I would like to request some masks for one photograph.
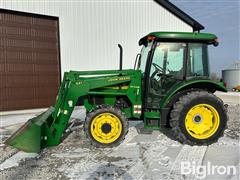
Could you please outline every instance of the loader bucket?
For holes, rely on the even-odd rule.
[[[42,137],[45,136],[41,133],[45,131],[44,130],[47,120],[49,120],[54,110],[54,107],[50,107],[48,110],[37,116],[33,118],[28,120],[22,127],[15,132],[14,132],[12,136],[8,138],[5,142],[5,144],[12,146],[20,150],[27,152],[38,152],[40,151],[42,147],[41,142]]]

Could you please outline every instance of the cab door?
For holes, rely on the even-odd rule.
[[[187,47],[186,43],[164,43],[166,42],[160,43],[160,42],[156,44],[155,48],[151,57],[152,58],[147,61],[152,65],[148,66],[150,69],[146,75],[148,77],[147,79],[145,95],[145,108],[156,109],[160,108],[160,101],[165,95],[171,87],[180,81],[182,81],[185,73],[185,69],[184,67],[186,56],[186,47]]]

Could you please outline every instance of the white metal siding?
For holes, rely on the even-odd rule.
[[[92,1],[94,0],[86,1],[47,0],[33,1],[25,0],[21,1],[13,0],[0,0],[0,8],[20,11],[59,17],[60,31],[61,60],[62,72],[70,70],[85,70],[108,69],[117,69],[119,62],[119,50],[117,46],[118,43],[122,44],[124,48],[123,64],[125,68],[132,68],[134,63],[136,54],[140,51],[140,47],[138,45],[138,40],[143,36],[152,31],[175,31],[192,32],[192,27],[187,24],[169,12],[152,0],[136,1]]]

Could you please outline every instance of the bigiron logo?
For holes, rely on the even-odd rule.
[[[200,165],[195,162],[186,161],[182,161],[184,162],[181,162],[181,174],[184,175],[195,175],[196,178],[201,179],[206,178],[206,176],[211,175],[236,175],[236,170],[237,172],[236,166],[230,165],[214,165],[210,163],[212,162],[207,162],[207,164],[205,165]]]

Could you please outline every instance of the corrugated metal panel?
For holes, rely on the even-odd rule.
[[[11,110],[31,108],[46,107],[54,103],[58,88],[60,84],[59,59],[58,40],[58,24],[57,20],[22,15],[3,12],[0,12],[0,58],[0,77],[1,75],[0,88],[0,111],[5,110]]]
[[[61,55],[61,60],[62,72],[70,70],[118,69],[119,54],[118,43],[122,44],[124,48],[124,68],[132,68],[134,63],[136,54],[140,51],[140,47],[138,45],[138,40],[143,36],[152,31],[192,31],[191,27],[182,21],[160,6],[152,0],[136,1],[109,1],[105,0],[95,1],[91,0],[87,1],[86,0],[78,1],[50,0],[30,1],[2,0],[0,3],[0,7],[3,8],[40,14],[50,15],[59,17],[60,29]]]

